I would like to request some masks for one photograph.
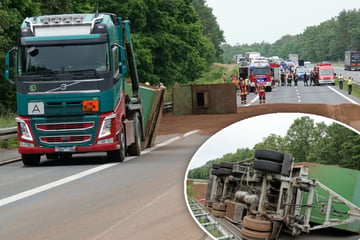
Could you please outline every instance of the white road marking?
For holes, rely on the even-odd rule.
[[[113,163],[111,164],[106,164],[84,171],[79,173],[59,180],[54,182],[37,187],[9,197],[0,200],[0,207],[14,202],[31,196],[41,192],[43,192],[59,186],[76,180],[86,176],[117,165],[118,163]]]
[[[256,96],[250,103],[245,105],[246,106],[248,106],[255,102],[259,99],[259,97],[257,94]]]
[[[93,174],[120,164],[121,163],[108,163],[76,174],[41,186],[16,194],[2,199],[0,199],[0,207],[1,207],[36,194],[49,190],[62,185],[79,179],[89,175]],[[151,148],[143,150],[141,154],[146,154],[159,148],[196,133],[199,131],[195,130],[184,134],[180,136],[175,137],[163,142],[156,145]],[[127,157],[124,161],[128,161],[133,159],[137,157]]]
[[[359,103],[346,96],[341,92],[337,91],[337,90],[330,86],[326,86],[333,91],[347,100],[352,103],[355,104],[359,105]]]

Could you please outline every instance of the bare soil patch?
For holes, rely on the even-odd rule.
[[[314,114],[330,118],[344,123],[360,131],[360,106],[353,104],[328,105],[326,104],[290,104],[282,103],[280,104],[271,104],[257,105],[245,107],[239,107],[236,114],[205,114],[191,115],[175,116],[171,113],[165,113],[162,117],[159,129],[157,135],[165,135],[177,133],[185,133],[196,129],[199,130],[201,135],[212,135],[223,128],[241,120],[259,115],[273,113],[303,113]]]

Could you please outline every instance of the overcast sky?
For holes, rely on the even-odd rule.
[[[270,134],[274,134],[282,136],[286,135],[287,131],[295,119],[305,116],[309,116],[315,123],[319,122],[323,122],[328,125],[329,125],[335,122],[345,126],[345,125],[332,119],[313,114],[291,113],[274,113],[270,114],[261,115],[246,119],[233,124],[221,130],[209,138],[197,151],[191,159],[188,169],[192,169],[204,165],[207,161],[222,157],[224,154],[231,153],[235,153],[240,148],[247,148],[252,149],[257,143],[262,142],[264,138],[268,137]],[[359,134],[360,134],[358,130],[348,127]]]
[[[206,0],[208,6],[212,8],[215,16],[220,27],[224,32],[226,42],[232,45],[259,42],[266,42],[273,43],[283,36],[288,34],[293,35],[300,34],[305,30],[307,26],[316,26],[323,22],[339,15],[342,10],[360,9],[360,0],[299,0],[301,1],[276,0]]]

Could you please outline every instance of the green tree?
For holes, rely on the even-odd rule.
[[[264,138],[263,137],[263,141],[259,143],[254,146],[254,149],[271,149],[277,151],[284,152],[288,151],[286,144],[285,139],[279,135],[274,134],[270,134],[270,135]]]
[[[287,135],[285,136],[285,140],[287,144],[289,152],[295,157],[295,161],[299,162],[306,161],[309,153],[310,147],[314,140],[314,128],[315,130],[314,120],[307,116],[303,116],[303,117],[296,119],[287,131]]]

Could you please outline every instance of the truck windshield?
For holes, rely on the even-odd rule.
[[[322,69],[324,70],[320,70],[319,73],[320,76],[329,75],[333,75],[333,70],[331,69]]]
[[[265,67],[263,68],[254,68],[250,69],[252,70],[252,75],[265,75],[269,74],[269,68]]]
[[[21,66],[19,74],[33,74],[56,73],[60,73],[89,70],[102,71],[109,71],[109,61],[107,45],[105,42],[100,44],[82,45],[72,45],[50,46],[25,46],[21,48],[19,61],[19,65]]]

